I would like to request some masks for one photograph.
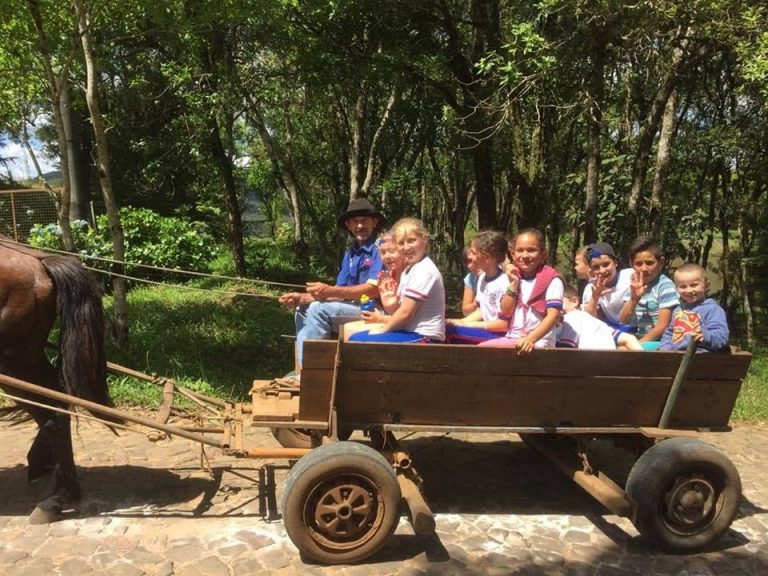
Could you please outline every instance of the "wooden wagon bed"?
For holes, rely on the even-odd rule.
[[[421,488],[421,480],[407,451],[395,438],[395,432],[441,431],[515,432],[616,515],[630,517],[639,532],[665,549],[680,552],[699,550],[717,540],[734,520],[741,495],[740,475],[725,454],[695,437],[700,430],[727,431],[730,416],[752,355],[736,351],[714,354],[667,352],[592,351],[547,349],[520,356],[513,350],[454,345],[412,345],[306,341],[300,389],[268,393],[270,383],[255,385],[252,412],[255,426],[271,426],[277,440],[285,446],[302,444],[308,451],[289,472],[283,494],[283,517],[289,536],[306,557],[325,563],[343,563],[364,560],[382,546],[397,524],[400,499],[405,500],[415,533],[425,536],[433,531],[436,523]],[[594,439],[611,440],[635,458],[625,482],[617,483],[589,457],[588,446]],[[342,441],[354,430],[364,430],[369,442]]]
[[[676,352],[591,351],[557,349],[539,350],[520,356],[513,351],[458,345],[392,345],[323,341],[306,342],[300,399],[292,421],[310,426],[329,421],[331,406],[335,407],[338,422],[356,429],[406,427],[521,427],[544,428],[657,427],[683,354]],[[676,429],[727,430],[729,418],[752,355],[743,351],[717,354],[696,354],[691,362],[668,426]],[[253,411],[258,417],[260,405],[256,403]],[[268,420],[271,409],[261,419]]]

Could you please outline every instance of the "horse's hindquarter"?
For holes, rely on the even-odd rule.
[[[10,373],[12,367],[27,358],[39,358],[56,316],[56,298],[53,283],[39,260],[30,254],[0,245],[0,371]]]

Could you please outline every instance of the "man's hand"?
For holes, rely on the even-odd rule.
[[[308,282],[306,285],[307,292],[313,296],[315,300],[323,301],[335,297],[335,287],[321,282]]]
[[[298,292],[293,292],[289,293],[286,293],[279,296],[278,300],[281,304],[291,308],[296,308],[302,304],[303,294]]]

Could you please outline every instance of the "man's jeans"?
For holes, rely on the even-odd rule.
[[[360,317],[359,305],[343,301],[328,301],[324,302],[316,301],[306,306],[302,306],[297,309],[295,317],[297,339],[296,343],[299,368],[303,365],[303,342],[308,339],[330,339],[331,333],[332,319],[336,317]]]

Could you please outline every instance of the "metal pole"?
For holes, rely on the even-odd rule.
[[[12,222],[12,226],[14,239],[17,243],[18,241],[17,226],[16,217],[15,196],[14,192],[10,192],[11,208]]]
[[[668,428],[671,420],[672,414],[676,406],[679,393],[687,376],[691,360],[696,353],[697,343],[692,334],[690,340],[682,358],[670,389],[658,426],[660,428]]]

